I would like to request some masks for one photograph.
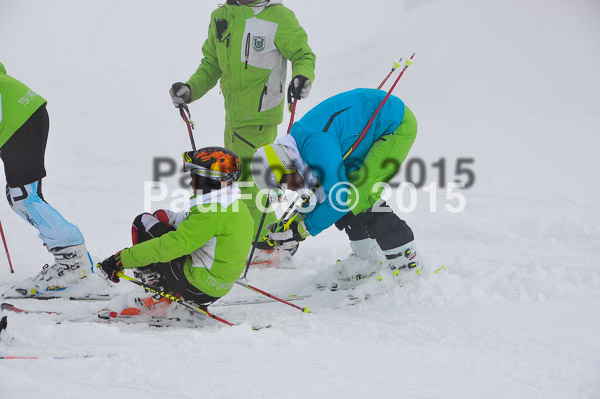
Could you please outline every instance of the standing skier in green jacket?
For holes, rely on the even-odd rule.
[[[3,295],[7,297],[25,298],[29,297],[40,298],[67,296],[73,294],[67,289],[88,279],[92,265],[82,235],[78,227],[70,223],[54,208],[46,202],[42,194],[42,178],[46,177],[45,162],[45,152],[49,129],[49,120],[45,99],[25,85],[7,74],[4,65],[0,62],[0,157],[3,161],[6,180],[6,195],[12,209],[21,217],[37,229],[44,246],[54,256],[54,262],[51,266],[46,265],[39,274],[20,283]]]
[[[220,81],[221,90],[225,99],[226,115],[224,146],[240,155],[242,165],[241,181],[251,182],[250,161],[256,149],[273,141],[277,135],[277,126],[282,122],[286,91],[287,60],[292,62],[292,79],[287,89],[288,100],[306,98],[309,94],[314,75],[315,57],[307,41],[307,35],[292,11],[282,5],[282,0],[229,0],[212,13],[208,36],[202,48],[203,56],[200,66],[186,83],[179,82],[172,85],[170,92],[174,105],[186,104],[201,98]],[[244,194],[251,194],[253,199],[245,201],[258,228],[264,208],[256,206],[255,197],[259,190],[254,187],[242,189]],[[265,226],[277,220],[273,211],[266,216]]]
[[[171,293],[204,308],[228,293],[243,272],[252,243],[254,227],[252,219],[245,204],[240,200],[241,192],[235,183],[240,175],[240,160],[235,153],[221,147],[209,147],[184,153],[184,169],[191,173],[191,184],[195,194],[190,201],[190,211],[177,213],[162,209],[152,214],[145,213],[135,217],[132,228],[133,246],[122,250],[97,265],[100,275],[114,282],[120,282],[118,273],[126,269],[133,269],[134,275],[146,284],[162,291]],[[139,315],[168,316],[173,307],[170,300],[163,297],[144,296],[118,313],[126,317]]]

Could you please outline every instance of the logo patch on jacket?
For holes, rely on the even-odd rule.
[[[266,36],[254,36],[253,39],[253,47],[254,51],[258,52],[262,52],[265,48],[266,44]]]

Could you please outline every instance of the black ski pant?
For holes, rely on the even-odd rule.
[[[414,240],[414,235],[411,229],[404,220],[400,219],[384,201],[378,206],[367,210],[357,215],[349,212],[336,222],[335,225],[339,230],[344,230],[351,241],[357,241],[369,238],[375,239],[378,244],[383,251],[388,251],[395,248],[399,248]]]
[[[14,188],[24,186],[40,180],[46,176],[45,163],[45,153],[49,129],[49,119],[45,104],[43,104],[9,139],[0,149],[0,157],[3,161],[7,187]]]

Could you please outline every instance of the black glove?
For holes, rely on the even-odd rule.
[[[288,103],[291,103],[292,99],[298,99],[298,100],[307,98],[310,92],[311,86],[310,79],[305,76],[301,75],[296,75],[291,81],[288,88]]]
[[[178,83],[174,83],[169,91],[173,103],[175,107],[178,107],[179,105],[188,103],[191,99],[191,89],[189,85],[181,82],[176,82]]]
[[[124,269],[121,262],[121,250],[115,254],[111,256],[103,261],[97,264],[96,268],[98,273],[101,277],[116,283],[120,282],[120,278],[118,277],[118,273],[123,271]]]

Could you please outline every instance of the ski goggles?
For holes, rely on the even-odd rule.
[[[184,172],[189,172],[195,175],[200,176],[207,178],[216,180],[231,181],[236,181],[239,177],[240,173],[239,171],[231,172],[216,171],[208,168],[197,165],[192,162],[192,158],[194,151],[183,152],[183,158],[184,162],[183,167]]]

